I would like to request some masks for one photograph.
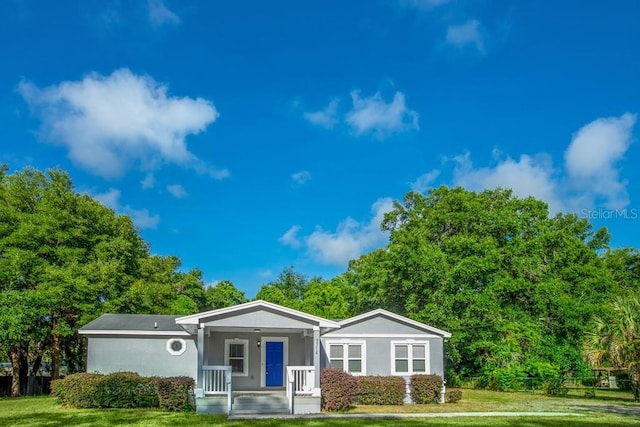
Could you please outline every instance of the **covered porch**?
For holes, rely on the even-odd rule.
[[[264,396],[274,396],[286,396],[287,413],[308,413],[319,412],[321,391],[319,385],[322,355],[320,339],[321,331],[340,327],[338,323],[262,301],[256,301],[240,305],[180,318],[175,321],[188,328],[194,328],[197,335],[198,364],[196,392],[197,404],[207,409],[198,412],[214,412],[233,413],[239,396],[259,395],[263,396],[255,406],[256,412],[268,411],[271,406]]]

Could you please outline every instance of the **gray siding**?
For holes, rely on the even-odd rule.
[[[221,327],[230,327],[265,328],[265,327],[274,328],[307,329],[315,325],[312,323],[291,317],[265,310],[242,313],[233,313],[226,317],[213,320],[205,323],[206,326]]]
[[[390,336],[388,337],[378,337],[372,338],[354,337],[353,339],[359,341],[365,341],[366,349],[366,375],[374,375],[387,376],[391,375],[391,365],[392,361],[391,346],[392,341],[404,340],[404,338]],[[443,342],[442,338],[428,338],[426,335],[425,338],[412,338],[416,341],[429,341],[429,373],[435,374],[443,376]],[[322,367],[328,367],[329,363],[327,342],[338,341],[345,338],[326,338],[322,337]]]
[[[381,316],[376,316],[340,328],[334,331],[336,333],[342,334],[382,333],[390,335],[401,334],[412,334],[431,335],[436,336],[416,327],[400,322],[396,320]]]
[[[285,365],[298,366],[312,364],[312,360],[309,362],[308,358],[311,354],[312,339],[303,337],[301,333],[291,333],[285,334],[270,332],[259,333],[217,332],[212,331],[210,335],[205,337],[205,365],[224,365],[225,345],[225,339],[231,339],[238,338],[239,340],[248,339],[249,359],[249,365],[248,376],[234,376],[232,382],[233,389],[238,391],[249,390],[261,390],[261,356],[262,348],[257,346],[257,342],[263,337],[288,337],[288,362],[285,358]]]
[[[121,371],[131,371],[136,372],[143,376],[188,376],[195,379],[197,372],[197,351],[194,339],[189,337],[149,336],[91,336],[88,341],[87,372],[97,372],[106,374]],[[166,349],[167,341],[171,338],[183,338],[186,343],[186,350],[183,354],[178,356],[170,354]]]

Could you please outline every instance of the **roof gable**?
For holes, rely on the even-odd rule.
[[[241,322],[250,318],[247,314],[259,311],[264,311],[269,313],[272,319],[279,319],[286,318],[291,319],[293,323],[301,322],[308,325],[330,328],[339,328],[340,324],[336,322],[262,300],[258,300],[229,307],[177,318],[175,322],[179,325],[197,325],[201,323],[216,323],[231,326],[237,316],[236,322],[237,326],[248,326]]]
[[[341,328],[347,328],[353,325],[366,322],[370,322],[374,319],[382,317],[390,320],[410,327],[426,333],[440,336],[444,338],[451,338],[451,333],[411,319],[383,309],[376,309],[363,314],[339,321]]]

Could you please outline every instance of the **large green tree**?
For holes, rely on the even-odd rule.
[[[25,391],[26,376],[37,373],[43,357],[50,358],[52,377],[59,376],[59,361],[64,357],[71,371],[83,368],[84,341],[77,336],[77,329],[107,311],[113,312],[190,314],[207,305],[200,271],[179,272],[180,262],[177,257],[160,257],[150,255],[148,246],[141,238],[129,216],[118,215],[89,196],[76,193],[68,174],[59,170],[50,170],[45,173],[29,168],[10,174],[5,164],[0,169],[0,307],[0,348],[9,358],[13,366],[12,394],[17,395]]]
[[[39,362],[46,350],[51,359],[53,377],[58,377],[60,355],[66,341],[73,338],[78,325],[85,323],[98,311],[100,306],[122,292],[138,269],[137,260],[148,251],[128,217],[118,217],[110,210],[88,196],[75,193],[71,181],[65,172],[53,169],[46,174],[29,168],[9,176],[5,165],[0,176],[0,290],[4,296],[1,344],[8,352],[14,368],[13,394],[20,393],[19,384],[27,372],[30,358]],[[36,363],[31,369],[38,371]]]
[[[453,336],[448,345],[449,371],[465,376],[482,375],[489,385],[501,387],[504,378],[585,370],[581,355],[581,342],[587,322],[598,310],[604,297],[615,292],[616,284],[598,252],[607,249],[609,235],[605,229],[593,231],[590,222],[570,214],[551,217],[544,202],[531,198],[519,199],[508,190],[498,189],[477,193],[458,188],[439,187],[425,195],[411,192],[386,215],[382,227],[390,233],[390,241],[386,248],[375,251],[353,261],[344,276],[356,289],[357,312],[374,307],[384,307],[452,332]]]

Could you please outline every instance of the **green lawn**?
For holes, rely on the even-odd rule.
[[[59,407],[52,397],[33,397],[13,399],[7,398],[0,399],[0,426],[110,426],[119,425],[150,426],[209,426],[223,424],[230,427],[295,425],[312,427],[333,426],[357,427],[396,426],[516,426],[520,427],[537,426],[547,427],[564,426],[640,426],[640,405],[616,398],[612,400],[561,398],[553,398],[525,393],[502,393],[474,390],[464,390],[462,401],[456,404],[440,405],[407,405],[399,407],[359,407],[350,412],[387,412],[391,411],[416,412],[463,412],[496,411],[506,412],[521,411],[568,412],[585,414],[581,416],[538,417],[495,417],[433,418],[377,419],[353,418],[232,421],[227,421],[224,416],[197,415],[192,413],[171,413],[154,410],[79,410]]]

